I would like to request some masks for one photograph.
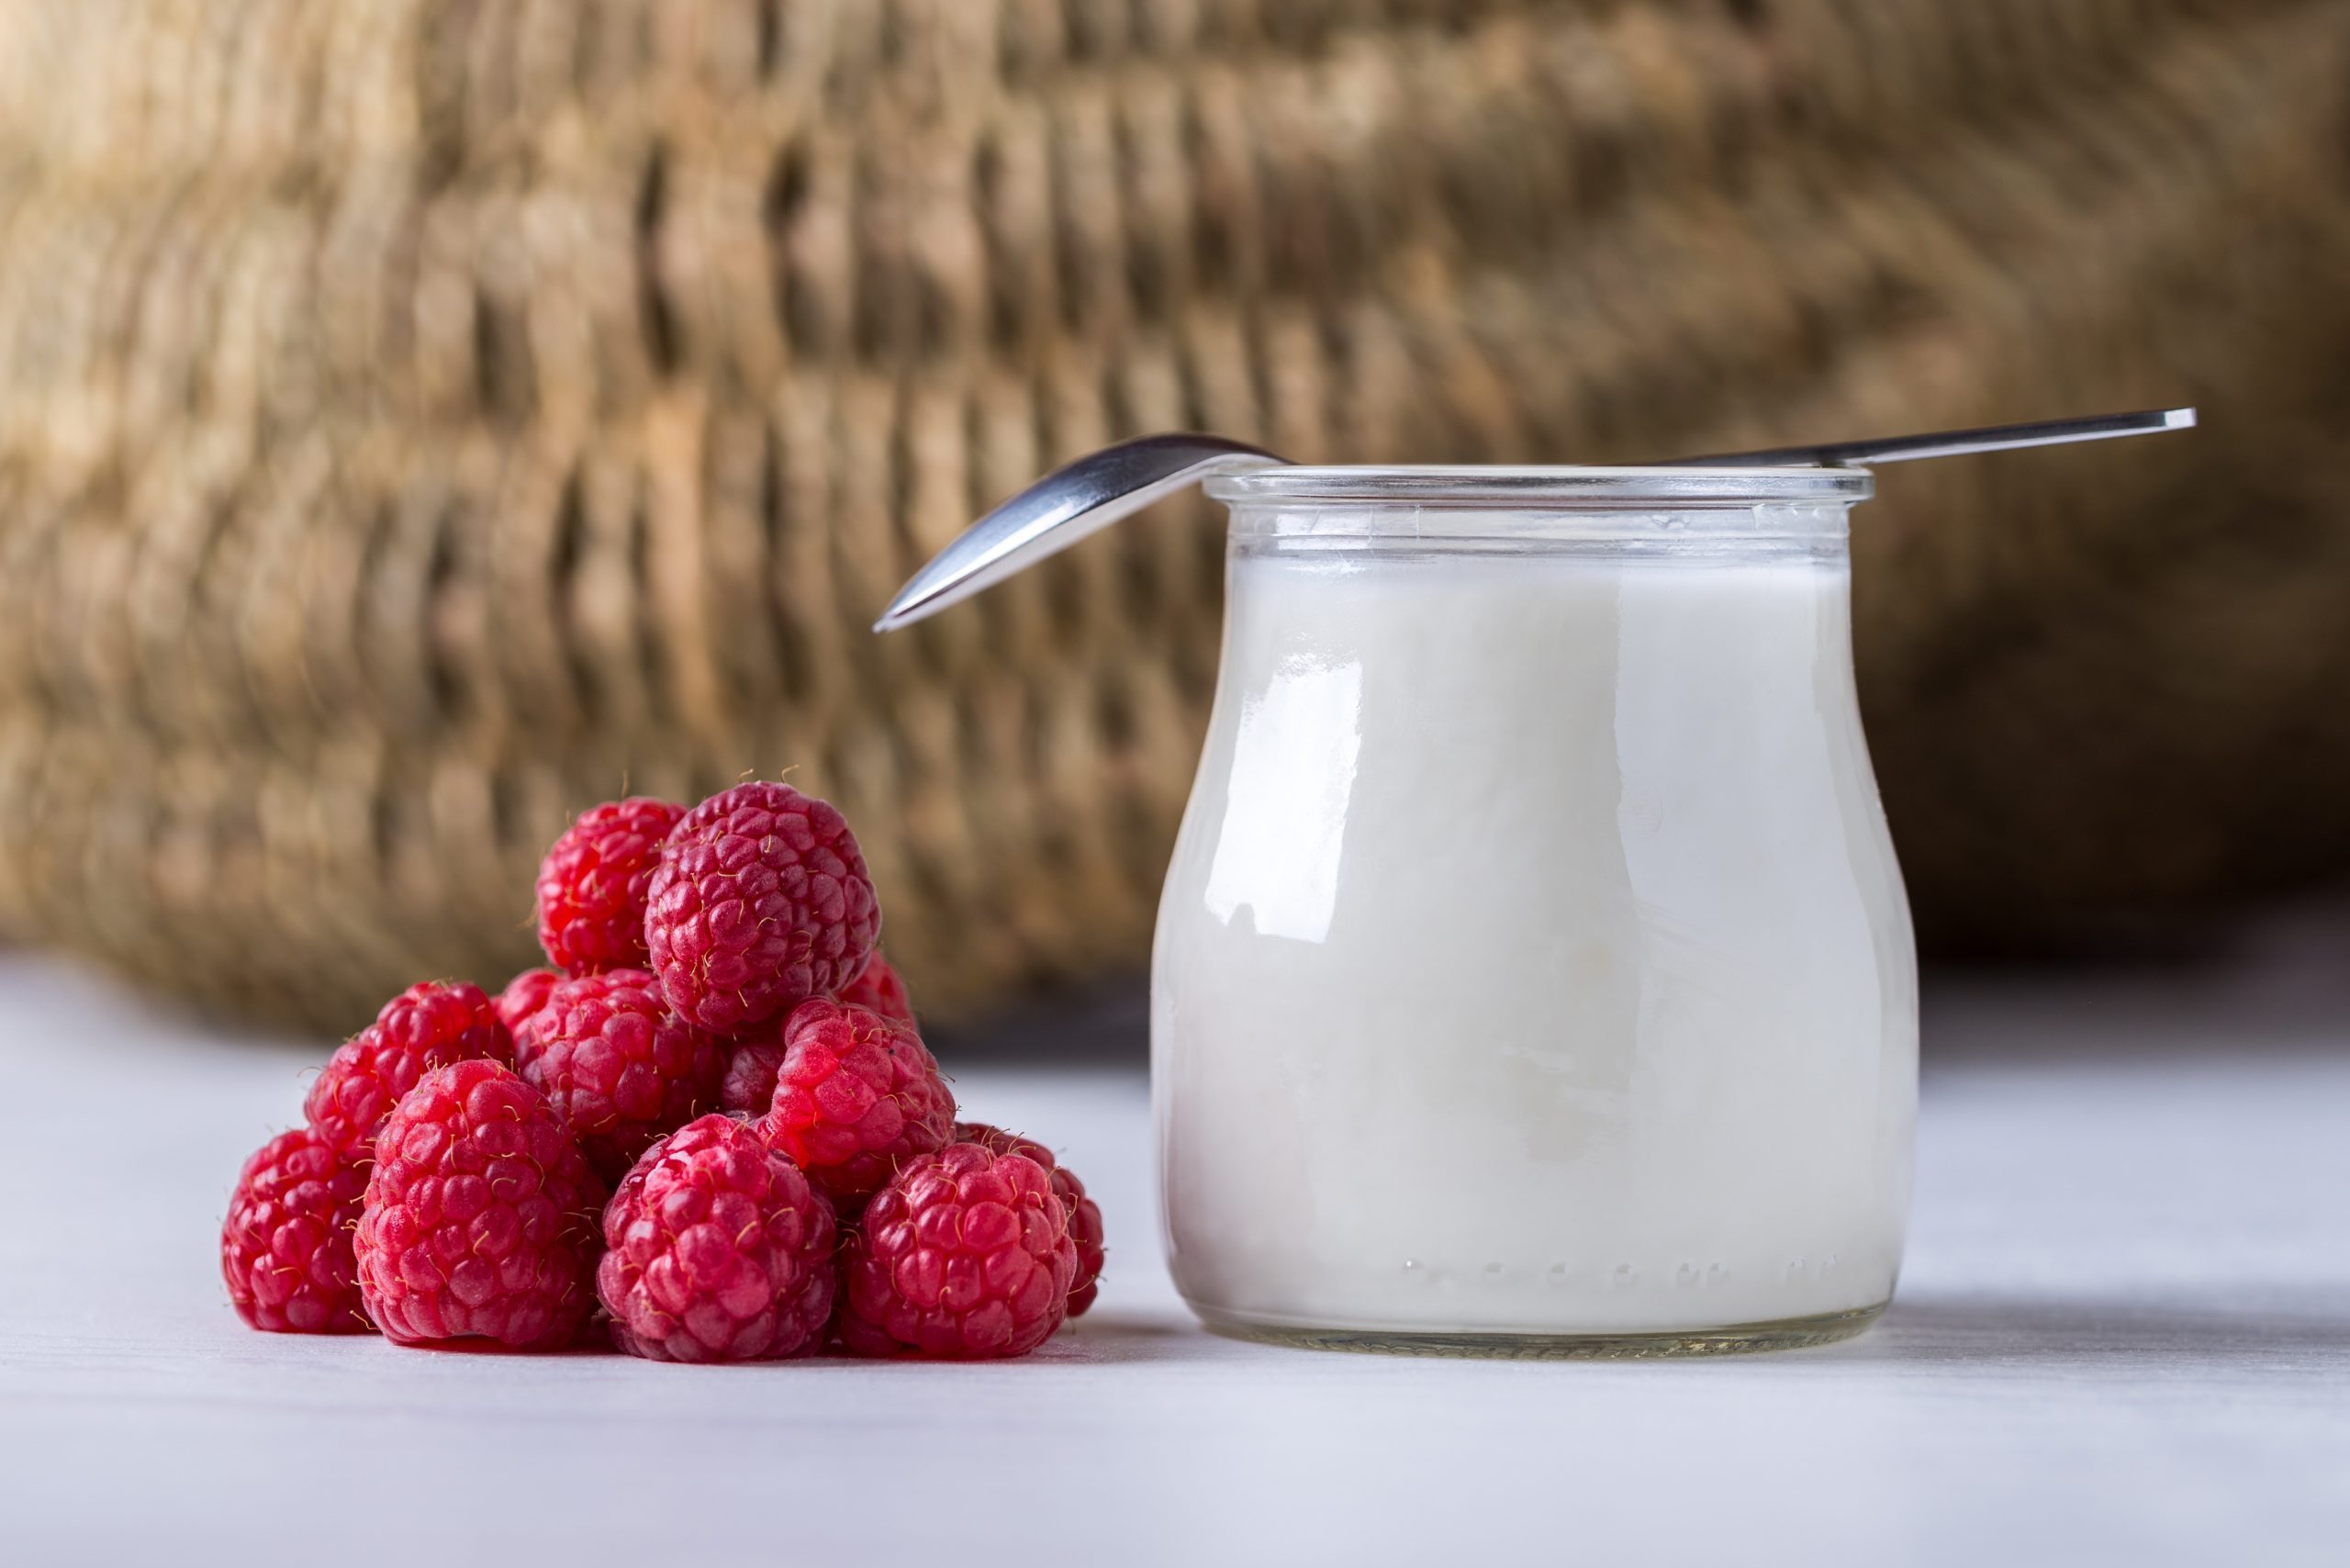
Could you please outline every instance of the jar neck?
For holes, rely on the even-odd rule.
[[[1793,562],[1844,563],[1848,558],[1850,502],[1810,501],[1628,508],[1408,503],[1345,503],[1256,500],[1231,498],[1231,544],[1234,554],[1380,558],[1561,556],[1645,563],[1699,562],[1718,564]]]

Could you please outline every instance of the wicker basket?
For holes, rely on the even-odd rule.
[[[1214,677],[1221,540],[1203,503],[1172,506],[903,637],[865,631],[892,587],[981,508],[1058,459],[1136,430],[1206,426],[1322,460],[1586,460],[2198,399],[2208,429],[2183,439],[1888,473],[1858,539],[1862,659],[1871,733],[1913,890],[1932,931],[2031,930],[2113,905],[2223,898],[2350,867],[2350,521],[2330,481],[2350,363],[2350,4],[2276,0],[21,0],[0,6],[0,924],[210,1004],[343,1027],[419,974],[502,975],[530,959],[529,876],[569,812],[623,787],[683,796],[789,766],[857,823],[888,909],[888,945],[929,1008],[965,1009],[1044,980],[1138,967]]]

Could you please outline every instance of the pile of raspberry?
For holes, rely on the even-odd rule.
[[[417,984],[336,1051],[308,1093],[305,1125],[268,1142],[244,1166],[222,1227],[221,1261],[233,1305],[252,1327],[279,1332],[380,1333],[406,1346],[478,1338],[525,1350],[605,1342],[653,1361],[725,1361],[815,1355],[982,1359],[1024,1355],[1092,1303],[1103,1256],[1101,1214],[1076,1176],[1036,1142],[966,1121],[920,1034],[905,985],[877,948],[880,913],[858,845],[836,809],[779,782],[745,782],[690,808],[637,797],[591,808],[549,850],[535,890],[540,942],[553,967],[519,974],[495,997],[464,981]]]

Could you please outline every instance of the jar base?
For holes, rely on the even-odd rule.
[[[1509,1360],[1579,1360],[1657,1359],[1747,1353],[1828,1345],[1856,1336],[1875,1322],[1889,1303],[1881,1302],[1871,1306],[1810,1316],[1711,1328],[1587,1334],[1537,1334],[1512,1332],[1438,1332],[1313,1327],[1259,1322],[1193,1307],[1205,1327],[1231,1338],[1290,1348],[1410,1356]]]

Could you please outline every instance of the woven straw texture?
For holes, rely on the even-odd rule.
[[[789,767],[857,824],[884,899],[889,946],[927,1007],[955,1013],[1045,980],[1138,968],[1213,683],[1222,546],[1206,503],[1174,504],[907,636],[865,630],[897,582],[984,507],[1061,458],[1138,430],[1209,427],[1315,460],[1595,460],[2198,399],[2210,421],[2198,436],[1887,472],[1857,540],[1861,657],[1873,745],[1926,929],[1948,936],[2055,927],[2078,912],[2237,896],[2350,867],[2350,524],[2334,479],[2350,360],[2350,4],[2247,0],[10,0],[0,4],[0,928],[82,952],[202,1003],[342,1028],[420,974],[502,975],[531,959],[530,874],[570,812],[627,787],[681,797]]]

